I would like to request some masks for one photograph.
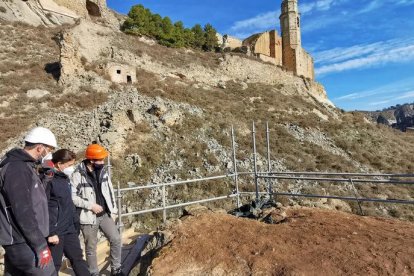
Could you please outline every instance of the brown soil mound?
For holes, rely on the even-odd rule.
[[[283,224],[271,225],[252,220],[238,218],[224,214],[204,214],[198,217],[190,217],[174,229],[174,238],[171,243],[164,247],[153,261],[150,270],[150,275],[414,275],[414,224],[396,220],[358,216],[346,213],[325,210],[301,208],[287,210],[287,219]]]

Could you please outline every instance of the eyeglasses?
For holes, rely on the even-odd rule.
[[[42,144],[44,147],[46,151],[47,149],[47,153],[48,151],[49,153],[54,151],[56,149],[53,147],[48,145]]]

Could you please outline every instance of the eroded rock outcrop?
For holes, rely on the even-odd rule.
[[[110,25],[119,27],[119,23],[113,12],[107,8],[106,0],[29,0],[25,1],[19,0],[13,0],[9,1],[4,1],[0,2],[0,7],[2,11],[0,14],[0,19],[11,21],[23,22],[32,25],[36,26],[40,25],[51,26],[66,24],[74,24],[77,20],[82,18],[90,20],[100,18]]]

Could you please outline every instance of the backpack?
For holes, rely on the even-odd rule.
[[[12,245],[13,243],[12,227],[8,210],[10,208],[9,204],[7,204],[5,199],[4,196],[3,185],[4,187],[4,179],[5,173],[7,168],[10,163],[7,163],[6,165],[0,168],[0,245]],[[0,161],[0,164],[4,159],[3,157]]]

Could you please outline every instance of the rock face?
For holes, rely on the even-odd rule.
[[[60,82],[64,84],[71,84],[73,90],[81,85],[84,80],[97,77],[85,71],[84,63],[93,63],[104,68],[109,64],[128,64],[132,67],[156,74],[161,78],[174,77],[194,82],[200,86],[205,86],[208,91],[212,86],[225,89],[227,81],[236,81],[242,83],[245,87],[253,83],[261,83],[271,85],[282,83],[297,88],[298,95],[311,96],[326,106],[333,107],[333,103],[329,100],[322,85],[309,79],[298,77],[293,74],[273,65],[235,55],[225,55],[219,59],[219,64],[217,68],[210,68],[194,63],[183,66],[172,65],[155,59],[145,53],[138,56],[117,43],[118,38],[111,28],[95,24],[87,20],[82,20],[79,24],[64,33],[61,42],[61,62],[62,68]],[[100,80],[101,84],[107,80]]]
[[[117,21],[112,12],[107,7],[106,0],[30,0],[26,1],[18,0],[13,0],[9,1],[0,1],[0,19],[11,21],[18,21],[37,26],[40,25],[50,26],[66,24],[73,24],[77,20],[81,18],[87,19],[96,18],[101,18],[108,22],[114,23]]]
[[[391,107],[382,111],[370,112],[364,112],[370,119],[380,124],[383,124],[405,131],[409,128],[414,127],[414,104],[405,104],[403,105],[399,105]]]

